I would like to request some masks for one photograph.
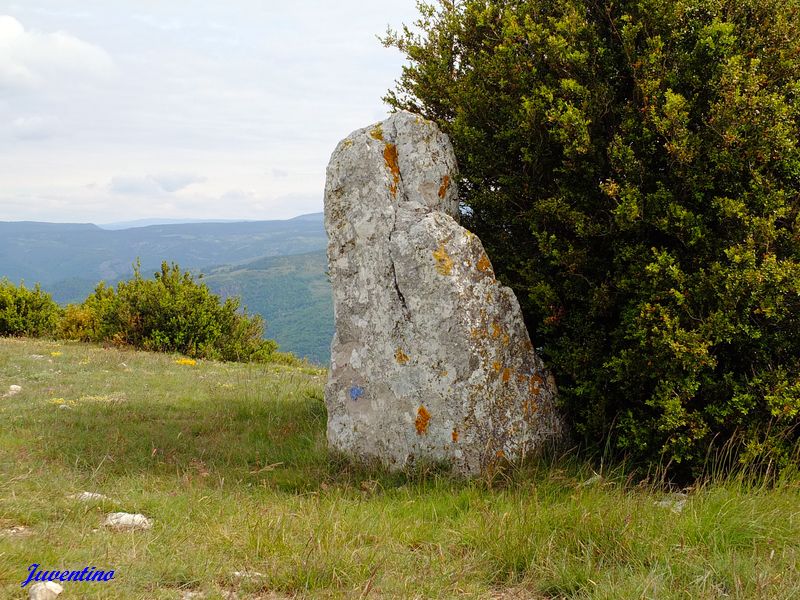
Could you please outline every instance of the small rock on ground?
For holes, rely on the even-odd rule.
[[[8,392],[7,392],[2,396],[4,397],[8,397],[13,396],[21,392],[22,388],[21,386],[17,385],[10,385],[9,388]]]
[[[244,571],[242,572],[238,571],[234,571],[232,574],[233,577],[240,579],[266,578],[265,574],[255,571]]]
[[[199,591],[186,591],[181,595],[181,600],[205,600],[208,596],[205,592]],[[222,598],[226,600],[238,600],[239,596],[236,592],[227,591],[220,592]]]
[[[153,525],[153,521],[141,514],[134,514],[120,512],[108,514],[103,524],[106,527],[119,530],[147,530],[151,529]]]
[[[668,497],[654,503],[658,507],[670,509],[674,513],[681,514],[685,506],[687,498],[686,494],[675,494],[674,496]]]
[[[49,582],[34,583],[29,589],[29,600],[55,600],[56,597],[63,592],[63,587],[57,583],[47,581]]]
[[[68,498],[83,502],[102,501],[110,499],[106,496],[98,493],[84,491],[84,492],[73,494]]]
[[[14,526],[6,528],[0,529],[0,535],[5,535],[11,537],[23,537],[27,536],[31,534],[30,528],[21,525],[19,526]]]
[[[594,474],[592,477],[586,480],[579,484],[579,487],[590,487],[602,483],[603,477],[598,474]]]
[[[530,590],[520,587],[516,587],[514,588],[510,588],[496,589],[491,592],[491,596],[489,596],[489,600],[533,600],[540,597]]]

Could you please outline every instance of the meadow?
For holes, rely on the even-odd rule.
[[[327,452],[325,440],[324,371],[315,368],[211,362],[78,343],[0,338],[0,598],[27,598],[20,585],[33,562],[54,569],[115,569],[112,582],[67,582],[60,598],[125,599],[239,598],[244,599],[327,598],[574,598],[613,599],[800,598],[800,478],[789,476],[766,483],[735,475],[713,477],[686,490],[666,490],[659,481],[636,481],[619,468],[598,474],[568,453],[485,480],[466,482],[437,471],[392,474],[356,466]],[[119,532],[101,526],[107,512],[141,513],[154,520],[150,531]],[[108,499],[83,502],[72,497],[82,492],[102,493]],[[12,384],[22,389],[9,395]]]

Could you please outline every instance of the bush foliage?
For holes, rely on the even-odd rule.
[[[556,373],[563,401],[579,436],[590,445],[606,444],[645,462],[670,462],[678,473],[695,474],[711,445],[739,439],[749,457],[782,450],[796,441],[800,416],[800,59],[800,0],[465,0],[423,4],[417,28],[388,33],[383,42],[399,48],[409,60],[396,87],[386,98],[395,107],[416,111],[437,122],[452,138],[459,161],[466,225],[481,236],[502,279],[516,290],[535,341]]]
[[[18,287],[3,277],[0,281],[0,335],[7,336],[29,336],[34,337],[49,336],[55,334],[61,311],[59,307],[52,299],[50,295],[42,291],[38,284],[32,289],[28,289],[21,283]]]
[[[116,289],[101,282],[82,304],[68,306],[59,328],[64,337],[89,341],[108,341],[147,350],[177,352],[193,357],[235,361],[269,361],[277,357],[275,341],[262,339],[264,325],[261,317],[248,315],[240,309],[238,298],[229,298],[223,302],[203,284],[196,281],[189,272],[182,272],[178,265],[164,262],[152,280],[144,279],[137,264],[132,279],[118,283]]]

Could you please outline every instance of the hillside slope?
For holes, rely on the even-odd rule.
[[[201,361],[194,365],[176,363],[177,356],[128,351],[83,344],[0,339],[0,598],[24,600],[28,590],[20,587],[34,562],[46,569],[115,569],[112,582],[64,582],[63,599],[181,600],[189,597],[258,600],[377,598],[389,599],[452,598],[467,600],[685,598],[800,598],[800,482],[795,475],[769,485],[733,479],[697,485],[685,496],[667,496],[655,487],[630,485],[624,474],[593,476],[587,466],[566,462],[525,466],[494,479],[468,482],[423,469],[404,475],[360,468],[328,453],[325,441],[324,371]],[[107,513],[142,513],[154,523],[149,531],[118,531],[102,526]],[[105,498],[75,498],[83,492],[102,494]],[[9,396],[11,384],[21,388]]]
[[[330,345],[334,330],[332,295],[331,287],[326,275],[327,259],[324,250],[298,255],[275,257],[266,257],[237,266],[225,266],[210,270],[202,279],[211,290],[223,297],[239,296],[250,313],[263,315],[267,323],[267,337],[275,339],[283,350],[290,351],[301,357],[305,357],[318,364],[327,364],[330,356]]]

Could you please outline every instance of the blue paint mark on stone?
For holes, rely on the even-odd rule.
[[[361,387],[353,385],[350,389],[349,394],[352,401],[356,401],[363,396],[365,390]]]

